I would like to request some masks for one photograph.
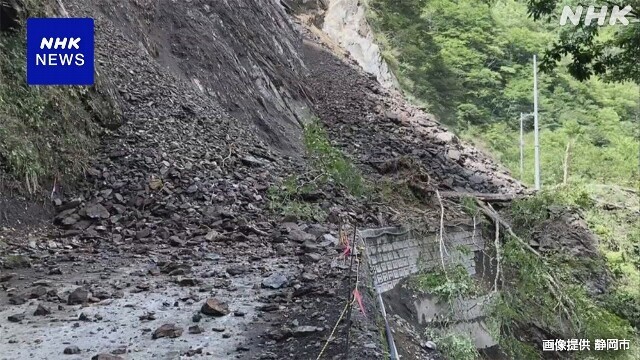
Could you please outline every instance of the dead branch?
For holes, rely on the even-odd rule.
[[[496,222],[503,226],[509,235],[519,242],[528,250],[537,256],[541,257],[540,253],[534,249],[527,243],[514,233],[512,229],[509,224],[498,215],[498,213],[490,209],[483,203],[480,200],[476,199],[476,202],[484,214],[492,219]]]
[[[501,249],[499,235],[500,237],[500,223],[498,222],[494,222],[495,224],[495,233],[496,231],[494,243],[496,255],[496,273],[494,281],[494,292],[498,292],[498,280],[500,276],[501,261],[500,250]]]
[[[492,219],[496,225],[496,240],[498,237],[499,225],[502,225],[503,227],[511,237],[517,241],[526,249],[541,259],[545,263],[544,259],[541,254],[522,239],[514,233],[512,229],[508,223],[500,217],[496,211],[490,208],[479,200],[475,199],[478,205],[484,214]],[[568,297],[563,295],[560,287],[556,279],[550,273],[545,273],[544,277],[548,287],[552,294],[558,301],[561,308],[567,319],[577,319],[577,317],[572,317],[570,309],[575,307],[574,302]],[[496,245],[496,253],[498,254],[499,245]],[[499,255],[498,257],[498,265],[499,263]]]
[[[441,192],[442,197],[447,198],[459,198],[468,197],[475,198],[479,200],[491,202],[506,201],[510,201],[527,197],[527,195],[523,194],[517,194],[511,193],[507,194],[493,193],[479,193],[463,192],[448,191],[444,192]]]
[[[570,149],[572,144],[572,140],[569,140],[566,147],[564,160],[563,163],[563,185],[566,185],[568,181],[569,168],[570,154]]]
[[[439,192],[436,188],[436,192],[437,198],[439,202],[441,212],[440,215],[439,244],[441,261],[444,274],[447,276],[444,260],[444,253],[443,255],[444,243],[443,233],[444,229],[444,206],[443,206],[441,197]]]

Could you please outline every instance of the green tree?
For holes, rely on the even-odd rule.
[[[598,75],[608,80],[619,81],[632,81],[640,84],[640,68],[638,64],[640,57],[640,22],[633,22],[639,18],[640,1],[636,0],[574,1],[569,3],[565,1],[553,0],[528,0],[528,6],[529,14],[536,20],[544,20],[558,23],[564,5],[582,5],[584,9],[580,19],[584,20],[587,13],[587,6],[592,5],[598,10],[603,5],[607,5],[610,12],[614,5],[621,9],[629,5],[632,9],[626,17],[629,21],[628,25],[619,24],[609,27],[600,27],[595,20],[588,25],[581,21],[579,26],[566,25],[559,38],[546,52],[541,65],[541,69],[548,72],[560,63],[564,57],[569,56],[570,60],[565,65],[571,75],[580,80],[585,80],[594,75]]]

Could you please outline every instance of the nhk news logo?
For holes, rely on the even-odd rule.
[[[607,5],[599,7],[591,6],[586,7],[586,12],[584,12],[585,8],[581,4],[573,8],[570,6],[564,6],[560,19],[560,25],[564,26],[569,22],[575,26],[578,26],[582,21],[584,25],[589,26],[595,20],[597,20],[597,26],[611,25],[615,25],[619,23],[622,25],[629,25],[630,22],[638,22],[638,19],[634,15],[633,11],[634,9],[629,5],[622,7],[616,5],[610,9]]]
[[[27,84],[32,85],[94,85],[94,20],[90,18],[28,18],[27,23]]]

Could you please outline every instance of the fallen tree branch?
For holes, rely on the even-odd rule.
[[[510,201],[527,197],[527,194],[518,194],[510,193],[506,194],[496,193],[479,193],[463,192],[448,191],[440,193],[442,197],[447,198],[457,198],[470,197],[475,198],[479,200],[486,201],[495,201],[493,202],[502,201]]]
[[[546,264],[544,257],[536,250],[531,247],[528,243],[515,234],[509,224],[499,216],[497,212],[489,207],[478,199],[475,200],[484,214],[492,219],[496,225],[496,242],[498,238],[499,225],[502,225],[503,227],[511,237],[517,241],[526,249],[538,257]],[[544,278],[551,293],[558,301],[561,308],[567,319],[577,319],[575,312],[568,310],[576,307],[573,301],[562,293],[561,288],[557,281],[553,276],[553,275],[547,272],[544,276]],[[499,248],[499,244],[496,244],[496,251],[498,254]],[[500,260],[498,255],[498,266]],[[571,313],[573,313],[573,318]]]
[[[513,237],[516,241],[520,242],[525,248],[537,256],[541,257],[540,253],[519,237],[515,233],[507,222],[500,217],[497,212],[488,208],[483,202],[476,198],[476,202],[484,214],[492,219],[496,222],[503,226],[509,235]]]
[[[496,254],[496,273],[494,281],[494,292],[498,292],[498,282],[500,275],[501,265],[500,248],[500,242],[499,238],[500,234],[500,226],[499,222],[495,222],[495,233],[496,231],[494,243]]]
[[[436,192],[437,198],[439,202],[441,212],[440,215],[439,241],[441,262],[443,271],[448,281],[448,278],[444,261],[444,257],[443,248],[445,252],[446,250],[444,243],[443,233],[444,229],[444,206],[443,206],[441,197],[439,192],[436,188]]]

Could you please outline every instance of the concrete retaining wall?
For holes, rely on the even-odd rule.
[[[430,269],[441,265],[440,246],[438,239],[438,232],[419,232],[415,230],[394,227],[390,228],[371,229],[360,231],[359,234],[365,242],[369,264],[376,283],[382,292],[390,290],[402,279],[423,269]],[[484,241],[479,227],[475,230],[464,228],[446,228],[444,234],[444,242],[443,257],[445,264],[455,262],[463,265],[473,276],[476,272],[475,252],[484,250]]]
[[[476,266],[486,260],[482,253],[485,248],[485,243],[479,225],[475,230],[471,227],[447,227],[444,232],[444,248],[442,254],[438,231],[422,232],[401,227],[360,230],[359,235],[365,243],[368,266],[374,282],[381,294],[391,290],[403,279],[422,270],[434,269],[442,266],[442,260],[446,264],[454,263],[463,265],[471,275],[486,276],[485,269],[476,269]],[[478,349],[493,347],[497,343],[492,337],[484,320],[486,306],[492,300],[490,295],[467,299],[453,299],[453,303],[442,303],[432,295],[420,294],[412,301],[419,324],[427,326],[431,323],[438,327],[438,318],[445,317],[449,319],[453,331],[470,336]]]

